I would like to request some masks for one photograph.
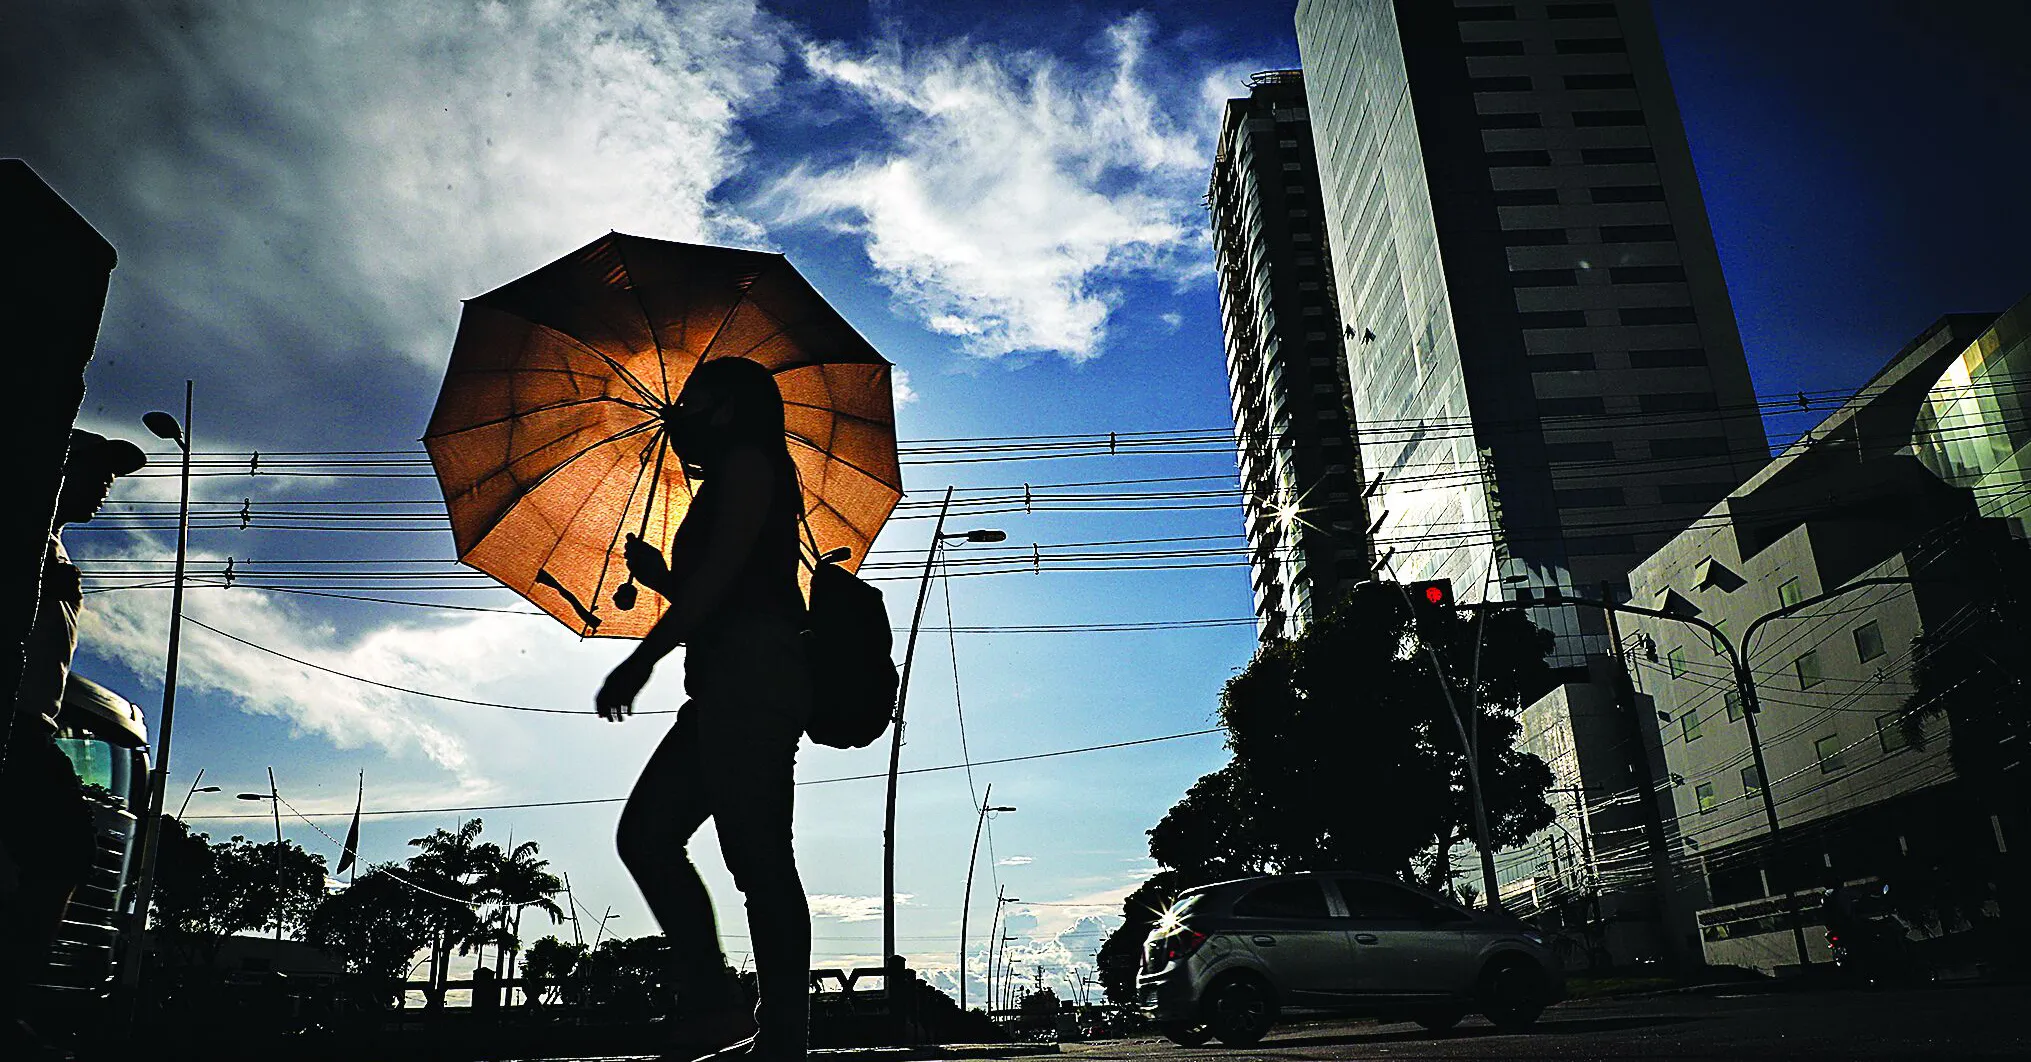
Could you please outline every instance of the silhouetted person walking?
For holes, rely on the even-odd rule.
[[[745,897],[759,992],[755,1038],[744,1052],[756,1058],[795,1060],[805,1055],[808,1019],[809,909],[795,863],[792,836],[794,758],[811,709],[811,685],[802,638],[804,603],[797,579],[802,495],[786,444],[783,400],[772,375],[756,362],[731,358],[705,362],[692,374],[666,423],[674,451],[699,489],[672,540],[669,563],[654,547],[630,536],[625,551],[633,580],[665,597],[669,609],[631,656],[613,671],[595,699],[602,718],[624,719],[656,662],[683,643],[687,701],[632,792],[619,823],[619,850],[673,948],[680,1011],[722,1042],[738,1040],[747,1028],[740,995],[719,946],[711,902],[685,847],[707,817],[713,818],[726,865]]]
[[[0,777],[0,1009],[0,1059],[61,1058],[28,1024],[29,987],[40,982],[71,895],[88,874],[95,845],[93,821],[73,766],[53,740],[77,640],[77,622],[82,603],[81,572],[69,559],[59,536],[63,525],[90,521],[103,505],[115,479],[145,466],[146,457],[136,445],[74,428],[44,563],[40,600],[16,696],[4,770]]]

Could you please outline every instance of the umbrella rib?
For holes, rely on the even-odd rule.
[[[633,283],[633,279],[630,274],[629,283],[630,289],[634,294],[645,325],[656,348],[657,362],[662,383],[663,395],[663,404],[668,405],[673,401],[670,391],[670,383],[664,349],[661,345],[655,324],[651,317],[642,294],[641,286]],[[628,270],[627,257],[618,242],[612,244],[615,255],[620,261],[623,271]]]
[[[662,405],[656,396],[629,371],[610,356],[575,336],[552,329],[555,334],[566,339],[603,362],[610,368],[646,402],[655,407]]]
[[[874,482],[897,491],[900,496],[900,484],[891,484],[873,472],[852,461],[824,449],[811,440],[795,432],[785,432],[790,439],[803,444],[829,460],[836,461],[864,475]]]
[[[422,441],[428,442],[450,438],[459,434],[512,422],[536,414],[555,411],[583,405],[609,402],[626,406],[653,416],[657,411],[652,407],[628,401],[617,396],[601,395],[587,398],[578,398],[517,411],[513,413],[464,426],[434,435],[426,435]]]
[[[660,426],[660,420],[651,420],[625,428],[614,434],[591,443],[539,475],[522,490],[524,495],[531,493],[576,461],[603,446],[611,444],[648,430],[652,430]]]
[[[603,586],[611,565],[614,548],[625,528],[627,513],[632,506],[634,498],[641,488],[644,477],[648,475],[649,466],[648,455],[644,454],[622,511],[622,519],[617,522],[615,532],[609,543],[609,547],[602,561],[601,568],[592,592],[596,609],[599,590]],[[660,436],[656,444],[658,471],[660,475],[661,457],[668,438]],[[574,522],[589,501],[589,497],[581,505],[567,524]],[[645,532],[649,504],[645,500],[644,530]],[[651,498],[653,498],[655,483],[651,482]]]
[[[757,270],[747,289],[731,302],[720,323],[714,330],[712,338],[701,348],[700,363],[702,364],[716,342],[740,307],[748,298],[748,293],[752,291],[754,284],[758,282],[762,274],[769,268],[765,265]],[[781,259],[780,255],[776,258]]]

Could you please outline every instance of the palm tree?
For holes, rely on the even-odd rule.
[[[553,899],[565,890],[561,879],[547,870],[548,861],[539,858],[539,845],[534,841],[525,841],[496,856],[479,882],[478,899],[491,905],[487,918],[492,926],[489,942],[497,945],[496,974],[504,979],[512,974],[516,957],[520,950],[521,919],[526,909],[533,908],[549,916],[554,926],[562,923],[565,914]]]
[[[464,952],[481,923],[474,910],[478,904],[476,884],[501,857],[498,846],[478,842],[483,821],[476,819],[461,823],[456,831],[437,830],[408,842],[422,850],[407,861],[407,872],[434,895],[424,916],[431,951],[427,995],[429,1007],[441,1008],[449,974],[450,954],[455,947]]]

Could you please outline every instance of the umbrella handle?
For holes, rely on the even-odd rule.
[[[612,595],[612,601],[616,609],[623,611],[629,611],[635,606],[638,594],[637,588],[631,579],[616,588]]]

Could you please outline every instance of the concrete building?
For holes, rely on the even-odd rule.
[[[1226,105],[1207,200],[1211,214],[1258,631],[1263,640],[1294,635],[1334,603],[1348,585],[1369,577],[1369,561],[1344,362],[1339,355],[1341,327],[1333,296],[1332,261],[1321,217],[1318,181],[1303,78],[1298,71],[1270,71],[1250,78],[1250,94]]]
[[[1388,572],[1404,579],[1450,577],[1462,601],[1502,596],[1526,599],[1551,587],[1621,595],[1626,572],[1762,465],[1768,450],[1695,174],[1647,5],[1639,0],[1575,3],[1420,0],[1301,0],[1296,13],[1360,453],[1377,552],[1389,555]],[[1549,608],[1538,619],[1560,636],[1557,663],[1582,675],[1588,656],[1609,651],[1605,625],[1596,613]]]
[[[1743,654],[1760,710],[1750,719],[1725,646],[1702,628],[1673,619],[1633,617],[1629,638],[1645,738],[1663,783],[1654,787],[1663,817],[1671,932],[1710,961],[1772,969],[1798,961],[1786,911],[1801,910],[1811,961],[1829,958],[1818,913],[1822,887],[1832,882],[1888,879],[1950,860],[2005,850],[2001,826],[1956,778],[1945,719],[1930,720],[1913,741],[1899,714],[1913,694],[1919,637],[1965,621],[1965,605],[1983,573],[1967,568],[1969,541],[2023,538],[2027,495],[2024,454],[2031,430],[2022,396],[2031,379],[2030,299],[2006,315],[1945,317],[1906,347],[1860,393],[1629,573],[1632,604],[1709,622]],[[1761,745],[1761,771],[1751,743],[1751,721]],[[1772,843],[1771,810],[1781,831]]]

